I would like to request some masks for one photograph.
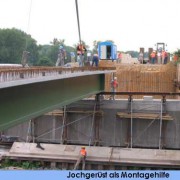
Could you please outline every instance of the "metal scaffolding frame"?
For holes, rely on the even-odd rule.
[[[149,103],[151,102],[151,106],[138,109],[135,111],[142,110],[140,111],[144,110],[148,110],[148,108],[152,108],[154,105],[154,107],[158,105],[159,107],[158,111],[154,113],[160,114],[159,115],[159,123],[160,121],[159,126],[159,142],[158,146],[160,150],[162,147],[162,122],[163,106],[163,99],[159,102],[151,100],[153,101],[143,101],[148,104]],[[135,112],[133,108],[133,101],[132,96],[129,101],[130,105],[130,111],[129,111],[131,115],[130,122],[131,120],[130,127],[131,125],[130,130],[130,148],[133,148],[133,138],[134,140],[133,133],[133,119],[137,118],[135,117],[133,117],[133,113]],[[153,123],[157,119],[153,119],[143,131],[135,140],[139,138]]]

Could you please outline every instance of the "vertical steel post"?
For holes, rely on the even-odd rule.
[[[160,128],[159,141],[159,149],[161,149],[161,145],[162,131],[162,106],[163,100],[161,100],[161,106],[160,119]]]
[[[31,134],[32,138],[32,142],[35,143],[35,123],[33,118],[31,121],[31,131],[32,129]]]
[[[65,122],[66,118],[66,106],[64,106],[63,109],[63,122],[61,134],[61,138],[60,143],[63,144],[64,142],[64,137],[63,139],[64,135]]]
[[[29,120],[27,134],[26,139],[26,143],[30,141],[29,140],[31,135],[31,120]]]
[[[97,113],[95,113],[95,145],[99,145],[99,134],[100,120],[100,113],[98,116],[98,112],[100,109],[100,99],[101,95],[97,94],[96,97],[96,109],[95,109]]]
[[[96,104],[95,102],[94,109],[92,120],[92,124],[90,132],[89,147],[91,144],[93,133],[94,124],[95,118],[96,108]]]
[[[133,137],[132,138],[133,135],[133,123],[132,110],[132,98],[131,101],[131,145],[130,145],[132,149]]]

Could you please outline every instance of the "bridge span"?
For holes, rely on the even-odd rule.
[[[28,120],[43,114],[52,110],[66,105],[76,101],[100,92],[104,91],[105,75],[107,73],[111,73],[115,72],[115,68],[94,68],[90,67],[76,68],[63,68],[59,67],[47,68],[40,68],[16,68],[0,69],[0,131],[4,130]]]

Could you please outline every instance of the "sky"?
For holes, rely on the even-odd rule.
[[[113,40],[117,46],[118,51],[122,51],[135,50],[139,51],[139,47],[144,47],[146,52],[150,47],[155,48],[156,42],[163,42],[167,44],[167,49],[169,52],[173,52],[180,48],[180,27],[179,23],[180,15],[180,0],[78,0],[78,4],[80,20],[81,39],[92,48],[94,40],[98,41]],[[75,0],[0,0],[0,28],[17,28],[31,35],[36,40],[38,44],[50,44],[53,38],[64,39],[66,45],[72,46],[79,41],[77,21]]]

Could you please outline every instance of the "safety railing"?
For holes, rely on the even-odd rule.
[[[115,70],[115,68],[109,67],[74,67],[70,68],[56,67],[41,67],[23,68],[14,68],[9,67],[7,68],[0,68],[0,83],[2,82],[19,80],[22,79],[26,79],[39,77],[48,76],[58,76],[64,74],[76,73],[88,71],[102,71],[111,70]]]

